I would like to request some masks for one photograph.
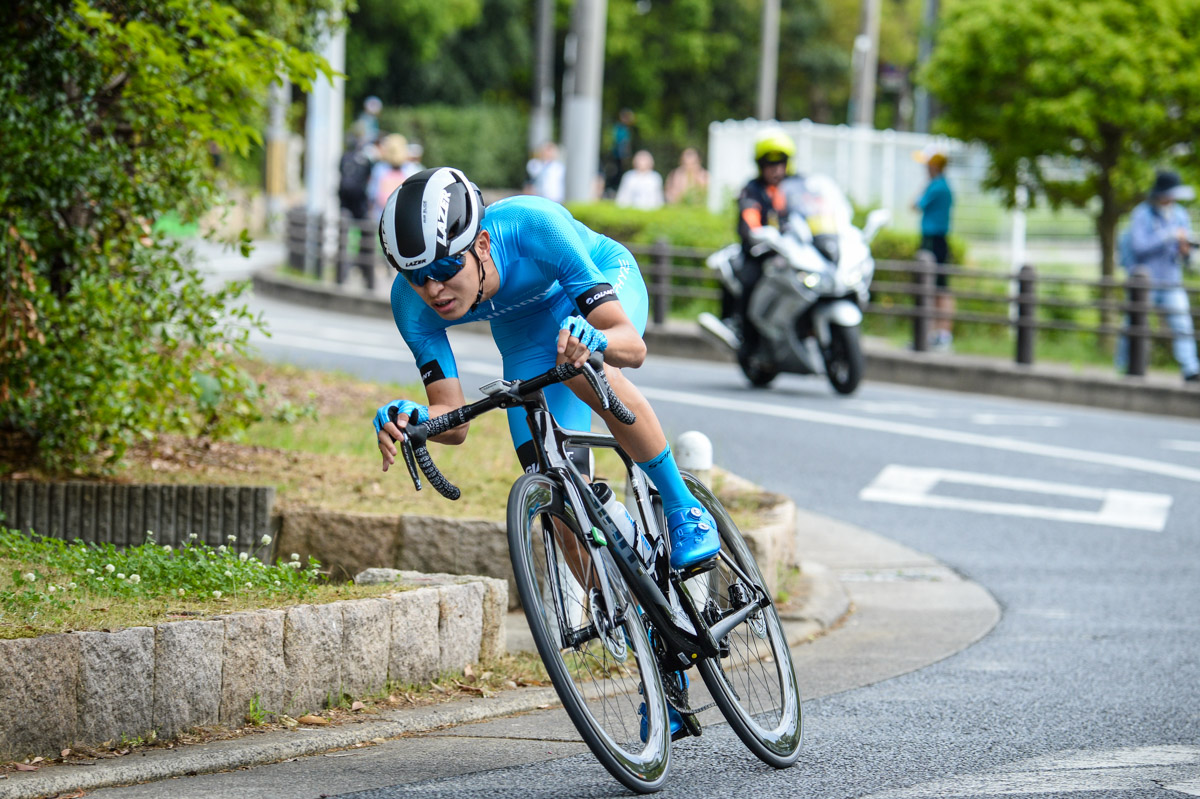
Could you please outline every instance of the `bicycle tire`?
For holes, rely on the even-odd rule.
[[[579,535],[583,528],[558,483],[539,473],[528,473],[519,478],[510,491],[507,516],[510,551],[517,588],[538,652],[569,717],[597,759],[618,781],[635,792],[648,793],[661,789],[670,766],[670,734],[665,697],[653,650],[636,605],[607,550],[579,546],[570,555],[554,533],[553,519],[558,518],[571,535]],[[602,613],[592,613],[603,601],[585,591],[574,575],[595,574],[589,558],[598,550],[606,560],[611,592],[625,609],[621,625],[605,634],[598,629],[604,625]],[[564,638],[561,615],[571,630],[586,630],[587,641],[571,646]],[[638,704],[647,705],[646,742],[642,738]],[[555,602],[555,590],[563,600]]]
[[[698,668],[714,700],[737,735],[752,752],[767,764],[780,769],[790,767],[798,758],[803,734],[801,699],[790,651],[774,604],[769,604],[730,632],[722,643],[728,646],[728,656],[701,659]],[[741,580],[728,565],[731,560],[745,574],[765,589],[762,574],[744,539],[719,500],[693,475],[683,473],[686,485],[712,515],[717,524],[721,540],[721,553],[714,568],[685,582],[689,595],[703,615],[705,606],[726,612],[737,604],[736,593]]]

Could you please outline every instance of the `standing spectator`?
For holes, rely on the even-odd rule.
[[[347,137],[346,146],[339,165],[340,173],[338,193],[341,207],[357,220],[365,220],[368,216],[371,204],[368,190],[373,166],[372,149],[354,130]]]
[[[553,142],[545,142],[527,163],[527,174],[526,193],[547,198],[561,204],[565,198],[565,165],[560,161],[558,146]]]
[[[663,180],[661,175],[653,169],[654,165],[654,158],[647,150],[640,150],[633,156],[633,168],[622,176],[616,197],[617,206],[646,210],[653,210],[663,206]]]
[[[707,198],[708,174],[702,165],[698,151],[694,148],[688,147],[681,153],[679,166],[670,172],[666,181],[665,196],[667,204],[681,204],[696,205],[703,204]]]
[[[1151,283],[1150,304],[1164,315],[1167,325],[1174,334],[1173,353],[1185,381],[1200,382],[1200,366],[1187,293],[1182,284],[1182,266],[1190,255],[1193,237],[1188,214],[1178,203],[1193,200],[1196,195],[1192,187],[1183,184],[1178,174],[1171,171],[1159,171],[1147,199],[1133,209],[1128,235],[1133,265],[1147,269]],[[1118,371],[1126,372],[1128,361],[1128,339],[1122,335],[1118,342],[1116,358]]]
[[[624,108],[619,112],[618,119],[613,128],[613,143],[610,153],[606,187],[609,196],[618,189],[623,176],[630,168],[633,155],[636,135],[636,118],[634,112],[628,108]]]
[[[376,96],[371,95],[364,100],[362,112],[357,119],[355,124],[361,127],[362,134],[367,142],[374,142],[378,140],[380,133],[379,118],[382,108],[382,101]]]
[[[914,204],[914,209],[921,211],[921,248],[932,253],[939,267],[936,278],[935,308],[937,312],[931,344],[937,349],[949,350],[953,342],[952,319],[955,309],[955,300],[948,287],[948,274],[940,267],[948,262],[949,250],[947,237],[949,230],[953,195],[944,175],[947,162],[947,156],[939,151],[922,151],[916,157],[925,163],[930,180],[923,193]]]
[[[379,143],[379,160],[372,169],[370,185],[367,192],[371,198],[375,220],[380,217],[388,198],[405,180],[404,168],[408,160],[408,147],[406,138],[399,134],[388,134]]]

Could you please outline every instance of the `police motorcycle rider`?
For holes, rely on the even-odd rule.
[[[742,247],[742,263],[736,274],[744,289],[738,298],[726,292],[723,297],[723,317],[729,320],[728,326],[741,336],[741,356],[747,357],[755,351],[760,335],[748,318],[748,302],[754,288],[762,276],[764,262],[771,252],[767,247],[757,254],[754,249],[783,228],[790,213],[800,211],[789,206],[789,198],[799,198],[803,185],[803,178],[795,174],[792,160],[795,154],[795,143],[782,129],[773,128],[761,133],[755,141],[754,157],[758,168],[758,175],[746,184],[739,195],[737,227]]]

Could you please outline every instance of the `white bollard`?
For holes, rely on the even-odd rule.
[[[703,433],[696,431],[687,431],[677,437],[674,448],[675,459],[680,468],[690,472],[707,485],[711,484],[713,464],[713,449],[710,439]]]

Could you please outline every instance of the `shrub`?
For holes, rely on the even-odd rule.
[[[243,349],[253,321],[245,310],[229,310],[240,289],[208,290],[177,245],[153,233],[154,222],[171,211],[190,224],[220,201],[211,150],[245,153],[260,136],[262,102],[268,85],[281,73],[306,88],[325,62],[257,29],[230,4],[208,0],[26,0],[0,22],[0,105],[6,112],[0,144],[0,219],[6,220],[0,232],[0,310],[7,321],[0,333],[0,436],[23,458],[58,471],[118,462],[129,443],[165,431],[223,433],[255,417],[256,388],[226,357]]]

